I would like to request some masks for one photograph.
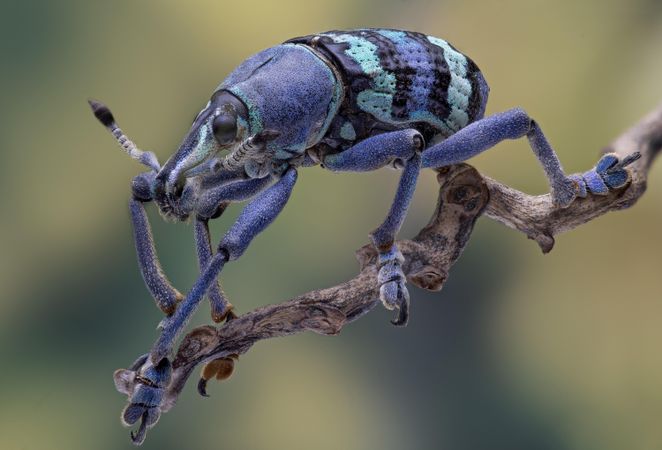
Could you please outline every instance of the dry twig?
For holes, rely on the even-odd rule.
[[[544,253],[553,248],[555,235],[574,228],[612,210],[618,210],[632,206],[645,191],[648,172],[655,158],[662,148],[662,105],[610,144],[603,152],[614,152],[622,158],[638,150],[642,157],[630,166],[631,182],[623,188],[602,196],[590,195],[583,199],[578,199],[567,208],[561,209],[553,207],[550,195],[530,196],[481,175],[472,166],[461,164],[445,168],[438,173],[440,189],[437,207],[429,224],[411,240],[398,241],[398,245],[406,259],[403,269],[410,283],[424,289],[437,291],[442,288],[451,267],[458,258],[469,239],[476,219],[482,214],[524,233],[539,244]],[[163,407],[164,412],[172,407],[188,378],[197,365],[219,358],[246,353],[257,341],[307,331],[328,335],[338,334],[344,325],[369,312],[379,301],[375,263],[377,254],[371,246],[365,246],[356,252],[361,267],[359,274],[347,282],[328,288],[309,292],[284,302],[260,308],[243,315],[220,327],[204,326],[196,328],[183,339],[173,363],[174,372]]]

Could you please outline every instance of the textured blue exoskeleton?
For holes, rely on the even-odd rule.
[[[252,56],[235,69],[215,90],[209,102],[198,114],[177,152],[161,167],[153,153],[140,151],[120,130],[107,107],[95,101],[90,102],[97,118],[107,127],[130,155],[152,169],[133,179],[130,208],[139,263],[147,287],[167,317],[162,321],[160,335],[149,354],[140,358],[130,369],[115,372],[117,389],[131,397],[122,417],[127,425],[142,421],[134,442],[141,443],[147,429],[154,425],[163,409],[163,393],[170,379],[172,346],[204,296],[208,296],[216,323],[234,316],[216,278],[226,263],[241,256],[253,238],[273,221],[286,204],[296,181],[298,167],[318,165],[333,171],[370,171],[387,166],[402,171],[395,199],[385,219],[370,235],[378,254],[380,298],[386,308],[400,308],[395,325],[406,325],[410,300],[402,268],[403,258],[394,241],[404,219],[422,167],[437,168],[464,161],[504,140],[526,136],[549,181],[553,200],[558,207],[567,207],[577,196],[600,195],[626,184],[630,176],[624,167],[636,158],[636,154],[621,161],[614,155],[605,155],[592,171],[566,177],[557,157],[539,127],[521,108],[484,117],[489,88],[476,64],[444,40],[414,32],[380,29],[329,32],[296,38]],[[154,200],[165,217],[193,221],[201,275],[185,298],[171,285],[160,268],[143,204]],[[229,203],[251,200],[213,253],[207,222],[220,215]],[[204,395],[204,378],[199,388]]]

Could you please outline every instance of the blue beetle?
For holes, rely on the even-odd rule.
[[[603,194],[627,184],[629,176],[625,168],[637,155],[622,160],[606,154],[591,171],[566,177],[558,158],[536,122],[519,108],[484,117],[489,88],[477,64],[444,40],[415,32],[386,29],[362,29],[347,31],[333,31],[295,38],[246,59],[217,87],[206,106],[198,114],[178,150],[161,167],[153,153],[141,151],[121,132],[107,106],[90,100],[93,111],[130,155],[152,169],[133,179],[130,208],[139,263],[147,287],[166,316],[161,325],[161,333],[149,354],[142,357],[128,370],[117,371],[115,378],[119,390],[129,395],[130,403],[122,416],[128,425],[143,419],[133,442],[142,443],[147,429],[155,424],[162,409],[162,392],[170,377],[172,346],[205,294],[209,297],[214,322],[235,316],[216,279],[225,264],[241,256],[253,238],[273,221],[286,204],[297,179],[297,168],[318,165],[332,171],[372,171],[386,166],[401,170],[399,185],[385,221],[369,235],[378,252],[380,299],[387,309],[400,309],[394,325],[406,325],[410,300],[402,267],[403,258],[394,241],[405,217],[421,168],[437,168],[462,162],[505,140],[526,136],[549,181],[553,202],[559,207],[567,207],[578,195]],[[180,221],[192,217],[201,275],[185,298],[171,285],[160,268],[143,204],[154,200],[163,215]],[[208,220],[218,217],[229,203],[251,200],[213,253],[208,228]],[[213,374],[202,377],[198,390],[205,396],[205,383]]]

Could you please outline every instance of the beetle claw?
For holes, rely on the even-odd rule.
[[[134,445],[141,445],[144,441],[146,436],[147,424],[147,411],[142,416],[140,425],[136,433],[134,435],[134,431],[130,431],[130,436],[131,440]]]
[[[210,397],[206,390],[208,380],[204,378],[201,377],[198,382],[197,387],[198,392],[201,396],[206,397]]]
[[[402,327],[407,325],[409,318],[409,311],[410,299],[407,294],[403,299],[399,306],[399,312],[397,317],[390,322],[395,326]]]

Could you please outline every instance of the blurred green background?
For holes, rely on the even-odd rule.
[[[87,109],[88,96],[108,102],[126,133],[142,147],[155,150],[162,162],[174,149],[220,79],[247,56],[291,37],[329,29],[380,26],[410,29],[445,38],[478,62],[492,88],[488,114],[521,105],[540,122],[568,171],[586,170],[595,163],[600,148],[662,101],[662,3],[658,0],[524,1],[423,1],[345,0],[305,2],[120,1],[116,2],[3,0],[0,12],[1,83],[0,184],[2,191],[0,282],[3,293],[0,305],[0,449],[129,449],[128,433],[118,422],[126,398],[113,390],[112,371],[126,366],[152,344],[160,315],[145,289],[136,264],[127,209],[130,179],[142,169],[123,154]],[[545,256],[526,237],[483,218],[442,293],[430,294],[412,288],[413,313],[408,329],[390,327],[390,314],[381,308],[331,338],[309,334],[260,343],[239,361],[235,376],[227,383],[210,385],[211,399],[199,399],[191,382],[177,404],[148,435],[144,448],[303,449],[510,449],[662,449],[661,262],[662,164],[652,168],[648,192],[633,209],[603,217],[557,239],[555,251]],[[222,276],[223,286],[240,313],[349,278],[358,270],[352,251],[367,242],[367,233],[384,218],[398,180],[390,170],[367,175],[334,175],[315,168],[302,171],[292,200],[277,222],[255,241],[242,259],[228,266]],[[545,179],[525,141],[505,143],[471,161],[485,173],[533,194],[547,191]],[[167,224],[150,208],[161,260],[173,283],[185,292],[197,276],[191,229],[184,224]],[[402,236],[412,236],[432,213],[437,191],[433,174],[424,175]],[[212,226],[217,239],[239,211],[236,206]],[[209,322],[206,305],[196,317],[197,324]]]

